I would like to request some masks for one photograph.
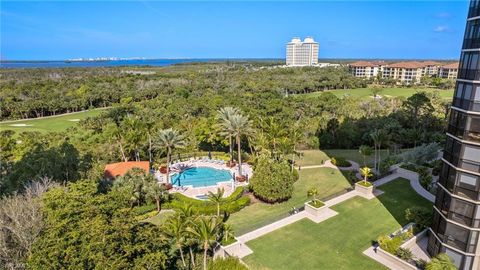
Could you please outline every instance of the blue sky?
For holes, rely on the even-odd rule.
[[[397,58],[454,59],[459,57],[468,6],[468,1],[373,1],[265,2],[181,2],[113,1],[105,2],[83,1],[58,1],[50,2],[2,1],[0,8],[1,16],[1,50],[0,55],[3,60],[45,60],[103,56],[163,58],[285,58],[285,43],[295,36],[313,36],[320,44],[320,58]]]

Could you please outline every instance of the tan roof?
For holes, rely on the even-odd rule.
[[[458,69],[459,65],[459,62],[455,62],[445,65],[443,65],[442,68],[451,69]]]
[[[395,63],[388,65],[388,67],[395,68],[404,68],[411,69],[422,68],[426,66],[424,63],[416,61],[404,61],[406,62],[401,62]]]
[[[384,62],[377,61],[373,62],[369,61],[356,61],[358,62],[351,63],[350,66],[357,67],[376,67],[384,64]]]
[[[143,169],[147,174],[149,171],[149,162],[147,161],[142,161],[136,162],[132,161],[130,162],[121,162],[109,164],[107,164],[104,171],[104,175],[106,178],[113,179],[119,176],[123,176],[124,175],[130,170],[134,168],[136,168]]]
[[[426,66],[441,66],[441,63],[433,61],[425,61],[422,63]]]

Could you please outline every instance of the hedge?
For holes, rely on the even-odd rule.
[[[186,204],[192,206],[193,210],[201,214],[205,214],[212,215],[217,213],[217,204],[213,202],[206,200],[200,200],[188,197],[179,193],[175,193],[171,195],[173,199],[169,202],[163,204],[163,207],[166,208],[178,209],[182,207]],[[246,196],[242,196],[244,191],[244,187],[237,187],[235,191],[221,203],[220,208],[221,212],[233,213],[238,211],[250,204],[250,198]]]
[[[332,157],[331,159],[331,163],[336,166],[341,167],[350,167],[351,165],[351,163],[349,161],[342,157]]]

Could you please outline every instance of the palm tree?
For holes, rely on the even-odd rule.
[[[227,241],[231,238],[234,238],[234,232],[232,226],[230,224],[226,224],[226,222],[223,226],[223,237],[225,241]]]
[[[156,201],[157,212],[161,212],[161,202],[167,198],[168,198],[168,193],[164,185],[158,185],[160,184],[155,181],[153,181],[148,184],[147,189],[147,196],[151,198]]]
[[[428,270],[453,270],[457,269],[454,264],[450,257],[446,254],[444,253],[440,253],[442,254],[439,254],[430,261],[427,265],[425,269]]]
[[[166,181],[167,185],[169,182],[170,162],[171,156],[173,149],[178,148],[183,148],[185,144],[185,142],[184,138],[178,131],[171,129],[165,129],[159,131],[157,137],[157,146],[161,148],[166,148],[167,156],[167,164]]]
[[[372,153],[372,148],[370,146],[366,145],[361,145],[359,148],[359,153],[363,156],[364,166],[366,166],[366,157],[371,155]]]
[[[230,125],[229,124],[230,119],[233,115],[238,114],[240,113],[239,109],[232,107],[224,107],[217,111],[217,117],[220,121],[219,126],[222,130],[221,135],[223,135],[227,137],[229,141],[229,148],[230,160],[233,161],[233,135],[234,137],[233,131],[229,129]]]
[[[214,193],[211,191],[208,192],[208,199],[213,202],[216,203],[217,207],[217,217],[221,216],[220,215],[220,205],[223,201],[224,189],[223,187],[221,188],[217,188],[217,193]]]
[[[202,216],[192,224],[192,227],[187,228],[187,231],[193,235],[199,242],[204,252],[203,257],[203,269],[206,270],[207,268],[207,254],[213,244],[217,241],[218,237],[219,229],[219,225],[216,219],[214,218]]]
[[[187,224],[183,218],[180,215],[176,215],[170,218],[169,218],[165,225],[164,234],[175,243],[174,247],[179,250],[183,266],[186,268],[186,264],[183,249],[185,243],[185,239],[187,232]]]
[[[242,176],[242,172],[241,149],[241,139],[242,135],[247,135],[251,133],[252,131],[251,122],[248,118],[248,117],[241,115],[243,114],[238,113],[231,116],[229,121],[228,122],[228,128],[232,131],[232,135],[235,136],[238,149],[238,162],[239,162],[238,166],[238,170],[239,176]]]
[[[366,167],[362,167],[364,168],[360,168],[360,173],[363,177],[364,175],[364,182],[365,186],[367,184],[367,180],[368,178],[373,176],[373,174],[370,168]]]
[[[380,155],[381,146],[389,140],[388,136],[384,130],[380,129],[377,129],[371,133],[370,136],[374,142],[374,149],[375,153],[374,164],[374,170],[377,171],[379,170],[380,160],[381,160]]]
[[[312,202],[315,203],[317,201],[317,197],[319,193],[317,188],[314,187],[310,188],[307,192],[307,196],[312,198]]]

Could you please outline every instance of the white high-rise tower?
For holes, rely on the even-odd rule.
[[[286,65],[291,66],[310,66],[318,64],[318,58],[319,44],[311,37],[306,37],[303,42],[298,38],[293,38],[286,46]]]

